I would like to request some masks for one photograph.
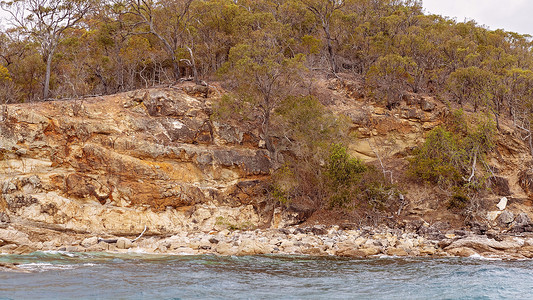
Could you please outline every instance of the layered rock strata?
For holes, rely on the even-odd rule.
[[[147,225],[150,234],[170,234],[182,231],[212,229],[217,223],[248,224],[260,225],[272,219],[273,209],[262,203],[263,184],[270,171],[270,159],[266,150],[258,147],[260,140],[258,133],[227,125],[221,126],[212,121],[210,105],[204,99],[191,97],[179,89],[163,88],[139,91],[111,96],[65,101],[10,105],[5,108],[0,125],[0,214],[14,222],[77,232],[88,232],[102,234],[137,234]]]

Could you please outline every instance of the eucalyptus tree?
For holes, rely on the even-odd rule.
[[[184,55],[179,51],[186,50],[190,56],[190,63],[196,74],[196,67],[192,62],[194,59],[193,51],[189,45],[188,31],[187,27],[191,17],[189,13],[190,7],[194,0],[119,0],[118,7],[124,8],[122,21],[132,29],[132,34],[139,35],[153,35],[159,40],[171,61],[175,78],[178,79],[182,76],[179,68],[180,56]]]
[[[9,13],[11,17],[9,21],[10,25],[15,28],[32,41],[38,43],[41,56],[46,64],[45,78],[43,84],[43,100],[48,99],[50,94],[50,80],[53,57],[66,31],[78,25],[94,6],[92,0],[14,0],[12,1],[2,1],[0,7],[5,11]]]
[[[471,101],[476,112],[480,106],[488,106],[492,100],[493,96],[491,88],[495,83],[496,77],[492,72],[476,67],[470,67],[466,68],[461,68],[450,74],[448,81],[448,90],[461,106],[466,101]]]
[[[338,67],[336,61],[335,53],[332,42],[334,41],[334,37],[332,35],[332,30],[331,25],[333,20],[334,14],[342,8],[345,4],[346,0],[299,0],[315,17],[316,21],[322,29],[325,37],[327,49],[327,54],[328,60],[331,70],[334,74],[338,72]]]
[[[291,57],[284,56],[282,49],[266,39],[236,45],[230,51],[228,61],[221,70],[221,73],[228,75],[233,81],[237,95],[235,101],[243,103],[250,108],[250,115],[259,115],[260,127],[267,149],[274,158],[277,152],[273,138],[273,115],[275,111],[287,97],[294,95],[301,80],[300,71],[304,71],[303,62],[305,58],[302,54]]]

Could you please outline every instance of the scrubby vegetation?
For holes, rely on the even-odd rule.
[[[350,156],[342,145],[337,144],[333,144],[330,149],[330,154],[327,161],[325,175],[326,185],[330,194],[329,199],[330,206],[360,206],[366,209],[371,209],[383,211],[387,208],[388,203],[398,199],[399,191],[386,179],[382,173],[377,171],[373,166],[368,166],[359,160]]]
[[[269,75],[271,79],[286,75],[290,61],[300,61],[310,70],[320,69],[335,73],[344,72],[368,76],[368,86],[376,97],[392,103],[405,89],[414,92],[429,91],[446,95],[460,103],[473,102],[476,107],[489,107],[498,114],[507,112],[517,116],[525,103],[516,99],[530,97],[533,59],[530,51],[531,41],[529,36],[501,30],[488,30],[471,21],[464,23],[434,15],[424,15],[421,1],[359,0],[124,0],[109,1],[89,0],[34,0],[2,1],[2,8],[13,15],[0,35],[0,60],[2,78],[6,77],[4,67],[13,85],[9,88],[16,101],[32,101],[44,98],[62,98],[93,94],[107,94],[174,81],[191,75],[197,81],[210,78],[222,69],[246,76],[251,74],[236,72],[244,70],[262,76],[249,78],[251,86]],[[47,96],[43,95],[47,81],[49,85]]]
[[[410,160],[410,172],[413,178],[435,184],[448,193],[449,197],[449,207],[463,209],[468,206],[470,199],[475,197],[486,188],[488,178],[493,175],[486,158],[493,148],[496,129],[490,117],[480,118],[471,122],[467,121],[462,110],[457,110],[445,125],[437,127],[430,132],[422,145],[415,149],[414,155]]]

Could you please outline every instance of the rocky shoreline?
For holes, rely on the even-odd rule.
[[[0,254],[27,254],[38,251],[94,252],[137,253],[183,255],[261,255],[268,254],[291,255],[330,256],[357,258],[378,256],[415,257],[464,257],[479,256],[489,258],[514,259],[526,259],[533,258],[533,233],[519,233],[513,234],[490,232],[483,234],[461,230],[450,230],[443,232],[432,227],[425,227],[424,233],[411,232],[407,229],[392,229],[385,227],[374,228],[368,227],[348,229],[337,226],[316,226],[303,228],[295,227],[246,231],[225,229],[220,231],[202,232],[185,232],[169,236],[144,236],[132,242],[132,237],[102,237],[71,233],[56,233],[46,240],[47,229],[29,232],[17,225],[0,227]]]

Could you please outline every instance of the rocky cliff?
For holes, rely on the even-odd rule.
[[[203,97],[196,98],[188,95],[181,89],[162,88],[145,90],[111,96],[65,101],[10,105],[5,108],[0,126],[0,184],[2,191],[0,210],[3,217],[13,221],[31,223],[78,232],[121,234],[140,233],[146,225],[152,234],[162,234],[232,225],[236,227],[252,224],[256,226],[269,222],[272,217],[261,201],[262,185],[270,170],[270,162],[267,151],[258,147],[259,141],[257,132],[243,132],[238,128],[211,122],[209,103]]]
[[[308,219],[308,224],[341,222],[354,224],[360,221],[345,216],[325,222],[327,216],[309,218],[310,211],[288,208],[268,199],[265,195],[272,164],[258,130],[243,124],[220,124],[212,118],[212,103],[221,96],[216,89],[186,86],[140,90],[116,95],[73,100],[7,105],[2,112],[0,126],[0,221],[54,230],[103,235],[137,235],[147,226],[150,235],[171,235],[180,232],[193,232],[228,229],[275,228],[298,224]],[[426,132],[440,124],[449,112],[449,107],[428,96],[406,95],[396,107],[388,109],[364,99],[356,82],[350,83],[324,79],[317,83],[315,94],[334,111],[348,116],[357,135],[350,147],[352,153],[387,170],[394,182],[402,185],[405,192],[399,211],[393,216],[400,224],[405,220],[421,224],[445,223],[454,227],[465,226],[463,217],[447,210],[439,194],[430,188],[407,181],[404,175],[410,150],[423,139]],[[528,195],[533,177],[528,166],[532,159],[526,146],[509,124],[502,120],[497,150],[490,162],[495,174],[493,188],[479,206],[490,213],[481,219],[503,230],[512,225],[516,215],[526,216],[532,213]],[[495,206],[506,195],[509,202],[505,209],[510,211],[513,216],[503,223],[498,219],[503,210]]]

